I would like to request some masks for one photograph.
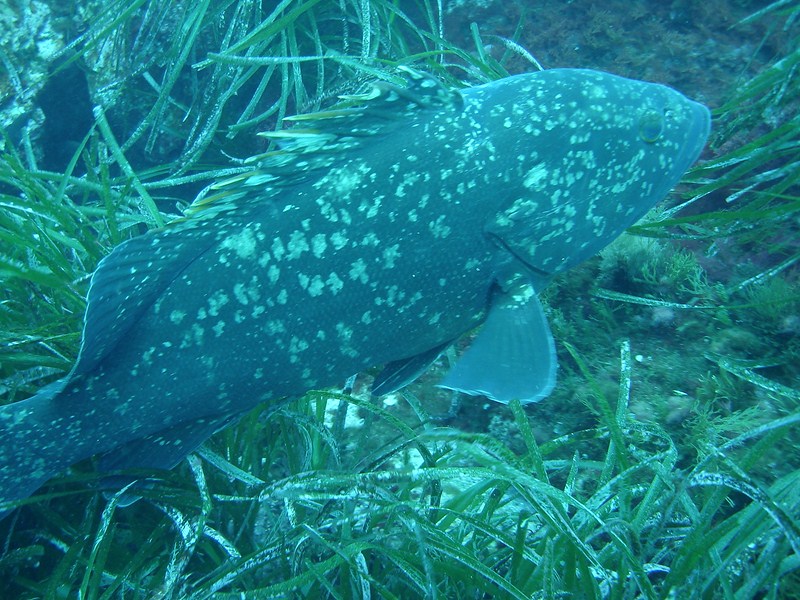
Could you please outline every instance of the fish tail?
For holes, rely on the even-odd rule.
[[[51,478],[79,459],[74,456],[74,449],[63,429],[54,425],[54,418],[63,411],[59,406],[66,398],[62,398],[63,380],[42,388],[35,396],[0,407],[0,518],[18,505],[19,501],[28,497]]]

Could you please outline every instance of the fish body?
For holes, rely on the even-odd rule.
[[[102,453],[101,468],[171,468],[211,434],[262,402],[274,409],[310,389],[328,387],[372,366],[386,365],[374,384],[376,393],[385,393],[414,380],[451,342],[483,323],[484,327],[441,386],[498,400],[536,401],[546,396],[554,386],[556,365],[553,341],[536,294],[557,274],[595,254],[663,198],[700,153],[709,131],[709,111],[669,88],[586,70],[552,70],[512,77],[461,91],[447,90],[430,77],[408,70],[404,86],[381,84],[347,108],[298,118],[296,128],[274,135],[283,149],[263,156],[252,172],[220,187],[214,197],[196,203],[187,218],[122,244],[102,261],[91,281],[81,353],[70,376],[28,399],[0,408],[0,503],[25,498],[49,478],[83,458]]]

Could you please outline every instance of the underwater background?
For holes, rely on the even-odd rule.
[[[559,277],[542,295],[559,352],[559,382],[549,399],[525,408],[457,397],[435,386],[467,339],[411,386],[382,399],[369,399],[370,373],[360,375],[351,394],[313,391],[266,420],[258,409],[155,482],[131,507],[97,493],[91,460],[50,483],[0,522],[0,598],[552,598],[800,598],[800,434],[800,241],[799,5],[798,1],[548,1],[212,0],[38,1],[0,3],[0,394],[4,403],[19,400],[68,372],[77,354],[90,275],[101,258],[121,242],[175,218],[211,183],[248,170],[243,159],[269,149],[258,133],[279,128],[283,117],[324,108],[409,64],[459,88],[538,68],[587,67],[672,86],[713,109],[713,136],[700,161],[668,199],[601,254]]]

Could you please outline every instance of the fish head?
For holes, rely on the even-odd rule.
[[[701,154],[710,130],[709,109],[666,86],[632,80],[594,70],[556,69],[507,79],[508,88],[502,92],[507,102],[497,101],[492,110],[502,113],[505,129],[515,137],[497,142],[508,154],[505,160],[514,163],[516,184],[508,186],[504,204],[485,227],[495,240],[544,281],[596,254],[664,198]]]

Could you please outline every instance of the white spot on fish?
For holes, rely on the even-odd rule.
[[[148,350],[143,353],[142,358],[143,362],[146,364],[152,364],[152,356],[155,351],[155,347],[150,347]]]
[[[266,331],[272,335],[280,333],[284,333],[286,331],[285,326],[283,322],[279,320],[272,320],[266,323]]]
[[[218,321],[214,326],[212,329],[214,332],[216,337],[220,337],[223,333],[223,331],[225,326],[225,322],[223,321]]]
[[[330,287],[332,293],[335,295],[343,288],[344,283],[338,276],[335,272],[332,272],[328,278],[325,283]]]
[[[321,258],[325,251],[327,244],[324,234],[317,234],[312,237],[311,248],[313,253],[316,258]]]
[[[396,197],[401,198],[406,196],[406,188],[414,184],[419,181],[421,177],[421,173],[407,173],[404,177],[403,181],[398,185],[395,191]]]
[[[267,274],[270,282],[274,284],[278,281],[280,274],[280,269],[275,264],[271,264],[269,268]]]
[[[479,260],[474,258],[471,258],[466,261],[464,268],[467,271],[471,271],[478,267],[480,265],[480,261]]]
[[[384,268],[391,269],[389,268],[394,268],[396,259],[402,255],[399,251],[399,244],[394,244],[383,251]]]
[[[324,283],[319,275],[315,275],[311,281],[308,287],[308,294],[314,297],[321,295],[324,289]]]
[[[351,163],[342,167],[330,169],[327,174],[314,184],[314,187],[318,189],[322,188],[334,195],[341,197],[346,197],[360,185],[366,175],[370,172],[370,168],[362,161],[358,163]]]
[[[247,259],[252,258],[255,254],[256,244],[256,240],[253,233],[250,228],[245,228],[239,233],[230,235],[221,242],[220,246],[224,249],[232,249],[240,259]]]
[[[336,324],[336,328],[337,334],[343,341],[348,341],[352,338],[353,330],[345,325],[342,321]]]
[[[376,247],[380,245],[380,241],[375,232],[370,232],[362,238],[361,245],[366,246],[376,246]]]
[[[250,302],[244,290],[244,285],[240,283],[235,284],[233,289],[234,295],[238,302],[244,305],[246,305]]]
[[[429,223],[429,228],[434,237],[442,239],[448,237],[451,232],[450,226],[444,224],[445,215],[440,215],[436,220]]]
[[[272,253],[276,260],[280,261],[285,253],[286,251],[281,239],[276,237],[273,242],[272,249],[271,247]]]
[[[335,232],[330,236],[331,242],[336,250],[340,250],[348,243],[348,238],[344,235],[344,231],[338,231],[340,232]]]
[[[381,204],[381,202],[384,197],[383,195],[372,198],[372,203],[368,203],[366,199],[362,201],[358,208],[359,212],[365,212],[366,218],[374,218],[378,214]]]
[[[302,253],[309,250],[309,246],[303,233],[299,231],[294,231],[291,235],[290,239],[287,244],[288,253],[287,256],[288,259],[296,259],[300,257]]]
[[[363,259],[359,258],[359,259],[351,264],[351,268],[349,272],[349,275],[352,280],[358,280],[362,283],[366,283],[368,281],[368,277],[366,273],[366,264]]]
[[[259,300],[261,296],[259,286],[259,282],[256,276],[252,276],[248,284],[238,283],[234,285],[233,290],[234,296],[240,304],[246,305],[251,301],[255,302]]]
[[[308,342],[295,336],[292,336],[289,345],[290,362],[295,363],[298,361],[297,354],[306,350],[309,346]]]
[[[195,323],[187,333],[185,334],[179,347],[181,350],[189,347],[192,345],[203,345],[204,329]]]
[[[208,300],[209,307],[208,314],[212,316],[217,316],[221,308],[229,302],[229,297],[225,293],[220,290],[218,290],[211,295]]]

